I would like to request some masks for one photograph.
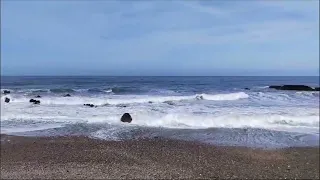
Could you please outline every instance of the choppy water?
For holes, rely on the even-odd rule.
[[[1,133],[28,135],[56,135],[83,134],[91,137],[116,140],[135,138],[162,137],[189,140],[194,140],[223,145],[234,145],[264,147],[311,146],[319,146],[319,92],[280,91],[269,89],[267,85],[298,84],[309,85],[315,87],[319,87],[319,77],[1,77],[1,89],[11,90],[11,94],[1,96]],[[128,111],[132,116],[133,120],[131,124],[120,123],[120,116]],[[42,96],[40,105],[29,104],[29,100],[37,95]],[[83,106],[84,103],[91,103],[99,107],[93,108]],[[4,103],[4,97],[10,97],[11,103]],[[71,94],[71,97],[62,97],[67,93]]]

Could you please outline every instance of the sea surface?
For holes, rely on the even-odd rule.
[[[84,135],[94,138],[110,140],[119,140],[143,138],[166,138],[197,141],[218,145],[259,147],[266,148],[278,148],[294,146],[319,146],[319,92],[282,91],[269,89],[268,85],[302,84],[314,87],[319,87],[319,77],[92,77],[17,77],[1,76],[1,90],[10,90],[11,94],[1,94],[1,133],[29,136]],[[132,123],[121,123],[120,119],[123,113],[130,113],[133,119]],[[28,102],[32,98],[40,100],[42,104],[36,105]],[[98,106],[93,108],[84,106],[85,102]],[[5,97],[11,98],[11,103],[4,103]],[[62,97],[68,93],[72,97]],[[38,94],[42,98],[35,98]]]

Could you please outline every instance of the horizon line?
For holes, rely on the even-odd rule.
[[[320,75],[1,75],[1,77],[320,77]]]

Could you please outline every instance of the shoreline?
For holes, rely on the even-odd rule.
[[[79,179],[83,178],[106,179],[164,179],[181,178],[185,179],[224,178],[290,178],[319,179],[319,147],[295,147],[271,150],[257,149],[245,147],[241,147],[219,146],[187,141],[162,139],[148,139],[117,141],[109,141],[89,138],[81,136],[47,137],[26,137],[1,134],[1,179],[10,178],[18,179],[23,178],[66,178]]]

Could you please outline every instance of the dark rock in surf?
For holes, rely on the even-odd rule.
[[[317,87],[313,89],[316,91],[320,91],[320,87]]]
[[[84,104],[84,106],[92,107],[96,107],[92,104]]]
[[[269,86],[269,88],[270,88],[278,90],[287,90],[302,91],[316,91],[316,90],[308,86],[304,85],[284,85],[282,86]]]
[[[199,100],[203,100],[205,98],[201,95],[199,95],[195,97],[197,98],[195,99]]]
[[[66,94],[66,95],[63,96],[65,97],[71,97],[71,95],[70,94]]]
[[[281,87],[283,86],[269,86],[269,88],[274,89],[281,90]]]
[[[9,90],[5,90],[4,89],[3,94],[10,94],[10,91]]]
[[[245,88],[245,90],[250,90],[250,88]]]
[[[5,100],[6,103],[9,103],[10,101],[10,99],[6,97]]]
[[[36,104],[40,104],[40,102],[41,101],[37,100],[33,103]]]
[[[29,102],[35,104],[40,104],[40,101],[39,100],[31,99],[30,98]]]
[[[124,113],[122,117],[121,118],[121,122],[124,122],[131,123],[132,119],[131,115],[128,113]]]
[[[285,90],[291,90],[306,91],[314,91],[314,89],[308,86],[302,85],[285,85],[280,89]]]
[[[41,98],[41,96],[39,95],[37,95],[36,98]]]

